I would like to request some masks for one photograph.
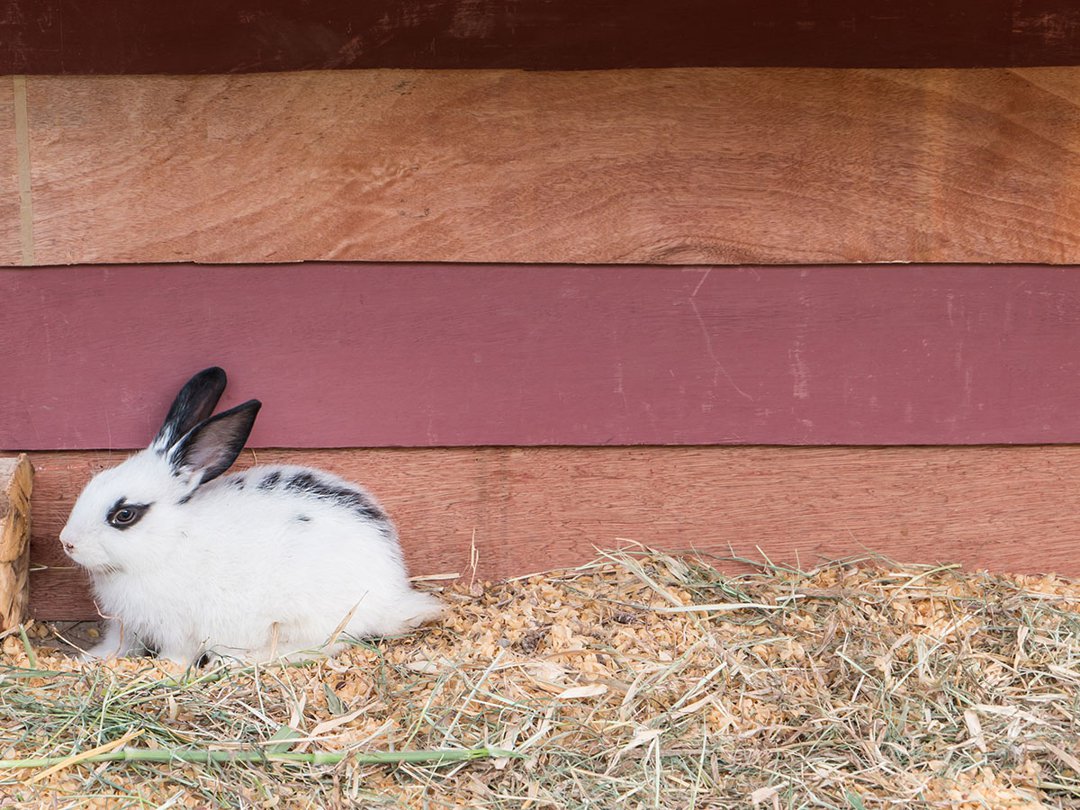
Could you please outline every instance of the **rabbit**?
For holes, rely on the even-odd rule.
[[[77,499],[59,538],[67,555],[89,573],[99,609],[107,621],[102,641],[84,654],[91,659],[150,652],[186,667],[217,657],[255,663],[280,657],[298,660],[321,652],[332,655],[345,646],[338,638],[393,635],[438,617],[442,602],[410,587],[394,524],[373,497],[363,489],[328,472],[300,466],[259,466],[224,476],[243,448],[262,403],[254,399],[211,417],[226,384],[225,371],[214,366],[198,373],[181,388],[151,446],[92,478]]]

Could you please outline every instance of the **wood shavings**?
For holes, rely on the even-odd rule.
[[[1080,806],[1076,745],[1080,723],[1080,585],[1056,578],[993,576],[949,566],[901,566],[882,561],[831,563],[806,572],[768,566],[725,577],[698,559],[644,552],[611,554],[586,567],[495,584],[453,585],[443,594],[451,607],[442,623],[402,638],[359,643],[334,660],[302,665],[184,673],[149,658],[86,665],[47,647],[35,646],[36,670],[20,637],[5,637],[0,658],[0,750],[5,758],[64,757],[72,763],[58,772],[0,771],[0,798],[28,807],[166,804],[171,807],[342,806],[427,808],[686,807],[707,808],[761,806],[1020,808]],[[94,762],[83,756],[141,729],[127,746],[156,752],[281,750],[302,756],[339,755],[334,763],[264,761],[217,764]],[[449,749],[465,751],[492,746],[505,753],[451,763],[357,764],[350,755]],[[40,643],[42,627],[30,626],[26,637]]]

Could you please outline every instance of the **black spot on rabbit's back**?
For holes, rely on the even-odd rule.
[[[331,502],[338,506],[348,509],[363,519],[388,524],[388,518],[378,505],[362,491],[341,485],[335,482],[322,479],[312,472],[305,471],[294,474],[284,482],[284,490]]]
[[[270,490],[277,487],[281,478],[281,474],[279,471],[275,471],[267,475],[258,485],[259,490]]]

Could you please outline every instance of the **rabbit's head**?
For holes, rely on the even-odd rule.
[[[117,466],[95,475],[80,495],[59,538],[69,557],[95,575],[138,570],[143,564],[159,564],[173,552],[177,539],[177,526],[184,523],[184,506],[199,487],[222,474],[238,457],[251,430],[261,403],[253,399],[218,415],[210,417],[227,381],[223,370],[214,366],[197,374],[185,384],[174,401],[162,427],[150,446]]]

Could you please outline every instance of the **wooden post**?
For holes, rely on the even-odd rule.
[[[29,587],[30,498],[33,480],[33,467],[25,454],[14,459],[0,459],[0,632],[18,625],[23,619],[28,601]]]

